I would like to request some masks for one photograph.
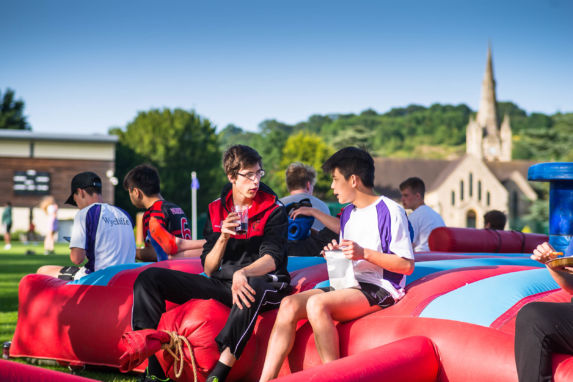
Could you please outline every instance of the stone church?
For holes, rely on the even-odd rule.
[[[447,226],[483,228],[483,215],[488,211],[494,209],[505,212],[508,218],[506,229],[521,228],[519,219],[528,212],[531,202],[537,199],[537,195],[527,180],[527,170],[536,162],[518,160],[512,161],[512,135],[510,119],[506,114],[500,127],[498,120],[496,94],[491,49],[488,48],[486,68],[481,90],[479,109],[475,117],[471,116],[466,129],[466,154],[454,160],[399,159],[387,158],[376,158],[375,188],[383,194],[396,200],[400,199],[399,184],[408,177],[417,176],[425,182],[426,188],[425,202],[442,216]]]

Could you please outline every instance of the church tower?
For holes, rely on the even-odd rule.
[[[485,74],[482,82],[481,97],[478,112],[474,120],[471,116],[466,131],[466,152],[479,158],[489,161],[511,161],[511,128],[509,122],[509,117],[505,116],[501,131],[498,125],[497,106],[495,87],[496,85],[493,73],[493,68],[491,51],[491,47],[488,47],[487,61]]]

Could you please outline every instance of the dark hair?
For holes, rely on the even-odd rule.
[[[262,169],[262,158],[255,149],[245,145],[233,145],[226,150],[223,155],[223,168],[226,174],[233,179],[236,178],[240,169],[258,164]]]
[[[95,194],[100,195],[102,194],[101,189],[93,186],[87,186],[89,187],[81,188],[81,189],[85,191],[86,193],[90,195],[90,196]],[[79,191],[79,187],[77,190],[76,188],[76,194],[78,189]]]
[[[160,179],[156,168],[148,164],[142,164],[135,167],[128,172],[124,178],[123,183],[124,189],[128,191],[133,188],[138,188],[147,196],[155,195],[160,193]]]
[[[365,150],[355,147],[346,147],[333,154],[322,166],[323,171],[327,173],[331,173],[336,169],[347,179],[352,175],[358,176],[361,180],[365,187],[372,188],[374,187],[374,162],[372,156]]]
[[[484,216],[484,226],[488,223],[490,224],[489,228],[497,230],[503,230],[505,226],[506,222],[506,217],[504,213],[498,210],[492,210],[487,212]]]
[[[425,185],[421,178],[415,177],[411,177],[403,181],[399,186],[399,188],[402,192],[405,188],[409,188],[415,193],[420,193],[421,197],[424,198],[425,192]]]
[[[308,183],[314,186],[316,179],[316,171],[312,166],[306,165],[300,162],[294,162],[289,165],[285,172],[287,188],[289,191],[301,189],[304,189]]]

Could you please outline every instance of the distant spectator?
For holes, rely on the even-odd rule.
[[[299,162],[290,163],[285,173],[287,189],[291,195],[279,199],[287,208],[289,215],[289,239],[287,250],[289,256],[318,256],[325,245],[338,238],[339,228],[339,219],[331,216],[328,206],[321,200],[313,196],[314,186],[316,182],[316,172],[313,167]],[[303,229],[307,232],[299,232]]]
[[[12,220],[12,206],[11,202],[7,202],[2,215],[2,224],[4,227],[4,240],[5,242],[4,249],[7,250],[11,249],[11,239],[10,234],[13,221]]]
[[[54,253],[54,244],[56,239],[58,228],[58,224],[57,215],[58,207],[53,196],[47,196],[43,198],[40,204],[41,209],[45,212],[48,217],[48,219],[45,230],[46,232],[44,242],[44,255],[49,255]]]
[[[502,212],[498,210],[492,210],[487,212],[484,216],[484,229],[504,230],[506,222],[506,215]]]
[[[428,238],[434,228],[446,226],[441,216],[431,208],[425,204],[424,200],[425,192],[425,184],[419,177],[411,177],[402,182],[399,187],[401,192],[401,201],[405,209],[413,210],[408,217],[414,231],[413,245],[415,252],[429,251]]]
[[[65,203],[81,208],[74,219],[70,241],[70,260],[78,266],[61,266],[47,265],[39,268],[37,273],[47,275],[69,281],[78,279],[88,274],[111,266],[135,262],[135,240],[133,232],[133,224],[129,215],[121,209],[103,202],[101,177],[92,172],[83,172],[75,176],[71,183],[71,194]],[[85,266],[79,267],[86,259]]]
[[[138,208],[146,209],[143,218],[143,231],[145,239],[145,248],[137,248],[136,259],[144,261],[156,261],[164,256],[170,259],[188,257],[199,257],[203,249],[204,240],[191,240],[191,231],[189,227],[189,222],[182,208],[173,203],[166,201],[160,193],[160,179],[157,170],[150,165],[142,164],[131,169],[126,175],[123,182],[124,189],[129,192],[130,199],[133,205]],[[179,250],[175,241],[175,237],[185,239],[184,244],[186,250]]]

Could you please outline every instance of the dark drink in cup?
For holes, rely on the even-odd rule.
[[[236,227],[236,231],[237,233],[243,235],[241,234],[246,234],[247,230],[247,223],[245,223],[241,222],[239,226]]]
[[[248,227],[248,212],[247,208],[244,208],[240,206],[235,206],[234,210],[236,214],[237,212],[238,218],[237,223],[239,223],[239,225],[235,227],[235,230],[237,234],[243,235],[247,233]]]

